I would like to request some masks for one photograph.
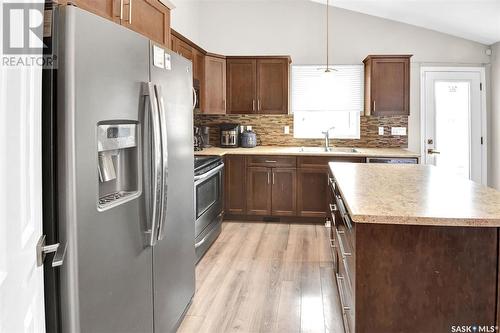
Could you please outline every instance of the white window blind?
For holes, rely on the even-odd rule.
[[[293,65],[292,70],[292,110],[294,114],[294,136],[298,138],[323,138],[322,132],[331,127],[336,127],[331,133],[331,137],[338,138],[359,138],[360,115],[363,108],[364,99],[363,94],[363,76],[364,70],[363,65],[344,65],[332,66],[336,70],[329,73],[320,70],[318,65]]]

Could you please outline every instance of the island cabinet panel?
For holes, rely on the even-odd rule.
[[[246,204],[247,200],[246,185],[246,167],[245,156],[237,155],[229,155],[225,157],[225,213],[231,215],[242,215],[246,213]]]
[[[253,114],[256,110],[256,91],[257,73],[256,69],[257,63],[256,59],[249,58],[245,59],[230,59],[228,58],[226,63],[227,73],[227,97],[228,101],[227,106],[227,114]]]
[[[272,171],[272,215],[283,216],[296,216],[296,169],[286,168],[273,168]]]
[[[495,326],[496,312],[498,241],[496,228],[417,226],[369,224],[358,224],[356,228],[356,265],[355,312],[356,332],[450,332],[452,326],[477,324],[475,325]]]
[[[365,115],[387,116],[404,115],[409,115],[410,93],[410,61],[411,55],[371,55],[364,60],[365,68]]]
[[[271,169],[264,167],[249,167],[247,170],[247,215],[258,215],[267,216],[272,214],[272,196],[271,173]]]

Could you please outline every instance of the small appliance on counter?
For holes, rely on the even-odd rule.
[[[252,131],[252,127],[248,125],[246,130],[242,132],[241,137],[241,147],[246,148],[252,148],[256,147],[257,143],[257,138],[256,133]]]
[[[210,142],[210,137],[209,130],[210,132],[210,127],[206,126],[202,126],[201,129],[201,135],[203,142],[202,148],[207,148],[211,147]]]
[[[238,124],[230,123],[225,123],[220,125],[220,146],[226,148],[236,148],[238,147],[239,137],[239,126]]]
[[[204,146],[204,140],[201,129],[200,128],[195,126],[193,129],[194,137],[193,136],[194,146],[194,151],[199,151],[203,150]]]

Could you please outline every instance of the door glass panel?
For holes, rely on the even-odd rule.
[[[217,172],[217,174],[210,178],[204,182],[196,186],[196,218],[198,218],[207,210],[214,204],[219,200],[220,189],[221,179],[220,181],[221,174]]]
[[[470,108],[471,104],[470,97],[470,82],[458,81],[436,81],[435,86],[435,128],[436,132],[435,141],[435,150],[441,153],[435,155],[435,165],[444,168],[458,175],[466,178],[470,178]]]

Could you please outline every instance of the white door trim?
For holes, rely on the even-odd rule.
[[[480,92],[481,96],[481,134],[483,138],[483,141],[481,153],[482,161],[481,159],[482,167],[481,174],[482,184],[487,186],[488,168],[488,149],[487,114],[486,91],[486,76],[484,67],[453,67],[425,66],[420,68],[420,127],[421,131],[420,135],[421,157],[421,163],[425,164],[426,145],[425,138],[427,137],[426,130],[426,97],[425,74],[431,72],[479,72],[481,77],[482,89]]]

